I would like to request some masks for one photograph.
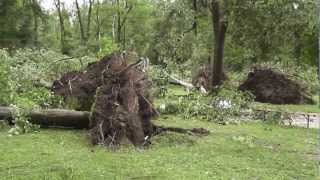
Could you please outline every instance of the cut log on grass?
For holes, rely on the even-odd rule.
[[[32,110],[29,115],[31,123],[40,125],[44,127],[56,126],[57,127],[75,128],[80,129],[88,128],[89,122],[89,114],[91,113],[84,111],[78,111],[59,109],[47,109],[45,110]],[[0,119],[4,119],[3,120],[7,119],[11,122],[12,122],[13,116],[15,109],[11,107],[0,107]]]

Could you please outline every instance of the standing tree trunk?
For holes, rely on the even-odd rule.
[[[36,16],[34,16],[34,34],[35,32],[34,37],[34,41],[33,39],[34,43],[34,47],[35,45],[37,48],[38,44],[38,26],[39,28],[38,23],[38,17]]]
[[[124,27],[127,20],[129,14],[133,8],[133,6],[132,4],[128,5],[129,4],[126,0],[124,3],[124,7],[126,11],[125,12],[123,15],[123,18],[120,9],[120,4],[119,0],[116,1],[117,5],[117,22],[116,43],[117,43],[122,46],[121,49],[125,49],[125,29]]]
[[[33,42],[34,46],[36,46],[37,48],[38,44],[38,29],[39,25],[38,20],[40,13],[39,15],[38,5],[39,5],[37,1],[38,0],[32,0],[32,10],[33,14],[34,26],[33,28],[34,32]]]
[[[61,45],[61,49],[62,53],[68,53],[66,52],[65,43],[65,31],[64,20],[61,10],[61,4],[60,0],[54,0],[54,3],[58,13],[60,25],[60,35]]]
[[[297,29],[294,33],[295,46],[294,47],[294,55],[296,59],[296,63],[299,67],[300,63],[300,60],[302,48],[301,37],[300,33]]]
[[[120,43],[121,41],[121,15],[120,8],[120,4],[119,0],[116,0],[117,6],[117,26],[116,39],[116,43]]]
[[[81,42],[84,44],[86,40],[85,34],[84,33],[84,29],[82,20],[80,7],[78,1],[79,0],[75,0],[75,1],[77,12],[78,19],[80,28],[80,32]]]
[[[193,6],[194,14],[194,18],[193,27],[192,27],[194,31],[195,36],[197,36],[198,32],[198,17],[197,12],[198,14],[197,0],[193,0]]]
[[[220,3],[216,0],[212,0],[210,10],[213,24],[214,40],[215,38],[214,44],[213,57],[211,61],[211,73],[212,89],[216,86],[217,86],[221,85],[224,77],[223,73],[224,73],[223,69],[224,51],[224,47],[225,39],[227,28],[227,22],[224,18],[225,14],[221,7]]]
[[[89,6],[88,15],[87,19],[88,17],[87,22],[87,30],[86,34],[87,32],[86,41],[88,41],[90,37],[90,31],[91,21],[92,7],[94,3],[94,0],[89,0]]]
[[[100,18],[100,1],[98,0],[97,1],[96,6],[97,4],[96,11],[96,16],[95,20],[97,25],[96,34],[96,40],[98,43],[99,52],[101,52],[101,41],[100,43],[101,35],[101,28],[102,24]]]
[[[112,37],[114,42],[118,41],[116,39],[116,24],[117,16],[117,12],[115,12],[112,17]],[[112,3],[112,7],[115,7],[115,2],[116,4],[115,0],[112,0],[111,3]]]
[[[121,28],[123,32],[121,33],[123,33],[122,44],[122,49],[124,49],[125,51],[126,47],[126,26],[125,22],[127,17],[126,17],[127,15],[127,13],[123,20],[123,23],[121,24]],[[127,0],[125,0],[124,5],[125,9],[129,8],[128,7],[128,3]]]

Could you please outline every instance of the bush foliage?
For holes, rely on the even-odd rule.
[[[34,108],[43,108],[62,107],[63,105],[61,98],[54,96],[50,90],[51,82],[59,77],[63,73],[72,70],[79,70],[90,62],[94,60],[94,59],[86,57],[80,58],[76,58],[68,57],[50,50],[42,50],[22,49],[18,50],[11,54],[6,49],[0,49],[0,106],[12,106],[16,108],[16,112],[14,115],[15,126],[8,132],[11,134],[19,134],[32,131],[37,127],[28,122],[28,118],[27,115],[30,110]]]
[[[178,113],[182,115],[186,119],[196,118],[209,121],[223,123],[229,122],[234,120],[234,117],[239,115],[243,111],[250,108],[250,104],[253,100],[253,96],[249,93],[239,91],[227,86],[223,86],[218,89],[216,94],[207,95],[203,95],[196,91],[190,91],[187,95],[183,95],[178,97],[174,96],[167,96],[165,103],[160,105],[160,112],[167,114]]]

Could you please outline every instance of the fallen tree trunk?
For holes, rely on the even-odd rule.
[[[34,124],[38,124],[44,127],[56,126],[59,127],[75,128],[80,129],[88,128],[89,122],[89,112],[85,111],[63,110],[65,109],[48,109],[44,110],[32,110],[29,115],[30,119],[30,122]],[[15,113],[15,108],[9,107],[0,107],[0,119],[13,119],[14,111]]]
[[[165,74],[170,78],[169,82],[176,85],[180,85],[186,87],[188,89],[194,89],[195,87],[193,84],[183,81],[175,77],[174,76],[167,73]]]
[[[89,128],[89,120],[90,112],[84,111],[79,111],[60,109],[48,109],[44,110],[32,110],[30,113],[30,122],[36,124],[40,125],[43,127],[62,127],[66,128],[85,129]],[[153,135],[156,135],[166,131],[170,131],[178,133],[182,133],[200,135],[208,135],[209,131],[205,129],[201,128],[196,128],[188,129],[176,127],[167,127],[154,125],[154,131]],[[0,120],[8,120],[12,122],[13,116],[15,112],[15,108],[11,107],[0,107]]]
[[[169,83],[176,85],[179,85],[184,87],[188,89],[188,90],[192,90],[197,89],[197,87],[190,83],[179,79],[175,77],[174,76],[167,73],[166,74],[170,79],[169,78]],[[201,85],[198,87],[202,95],[203,94],[208,94],[208,91]]]

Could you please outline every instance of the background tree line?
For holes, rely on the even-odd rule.
[[[179,0],[172,1],[158,0],[83,0],[73,0],[72,8],[67,8],[62,0],[52,0],[54,9],[45,11],[40,0],[0,0],[0,47],[12,50],[25,47],[53,49],[67,55],[80,57],[86,55],[101,56],[116,50],[124,50],[135,51],[142,56],[148,56],[153,63],[167,65],[171,64],[180,66],[193,64],[202,65],[210,61],[218,80],[214,84],[221,83],[223,67],[237,71],[253,63],[268,62],[277,62],[290,64],[316,66],[316,25],[315,14],[316,6],[314,1],[280,0]]]

